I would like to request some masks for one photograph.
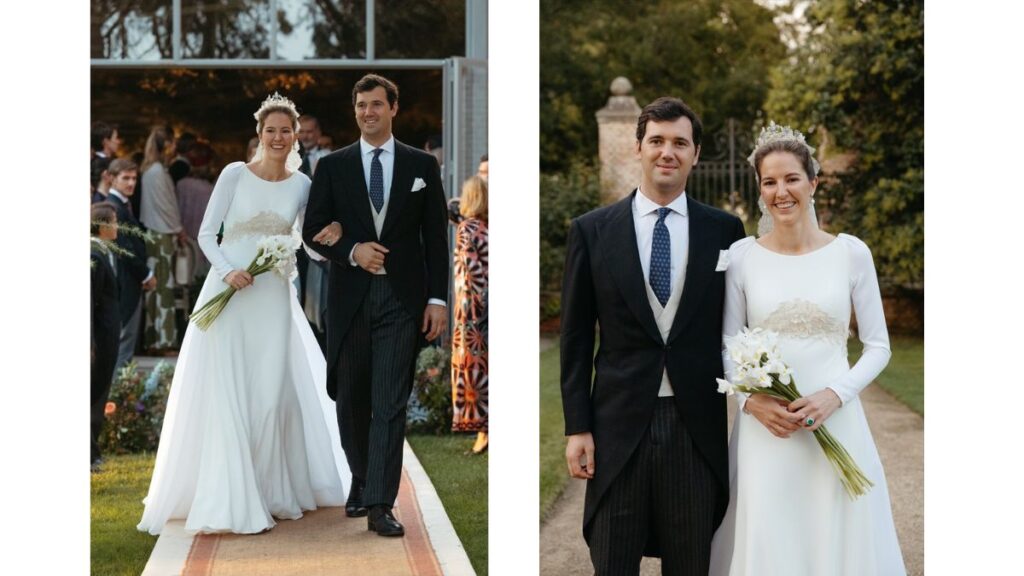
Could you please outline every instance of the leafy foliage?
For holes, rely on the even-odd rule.
[[[559,299],[564,265],[567,236],[572,219],[598,207],[600,202],[599,170],[590,163],[576,161],[564,173],[542,174],[540,180],[540,277],[542,297],[541,319],[557,316],[560,310]]]
[[[453,414],[451,379],[451,355],[449,347],[428,346],[422,350],[417,358],[412,392],[407,409],[407,425],[410,433],[445,434],[451,430]]]
[[[683,2],[668,0],[629,4],[629,15],[623,14],[623,3],[609,0],[549,0],[541,3],[541,169],[548,172],[567,169],[573,159],[597,156],[597,127],[594,115],[606,103],[610,83],[616,76],[625,76],[634,84],[637,101],[642,105],[663,94],[679,95],[700,114],[708,134],[732,117],[749,126],[759,114],[770,85],[765,71],[782,59],[785,51],[770,10],[747,0],[690,0]]]
[[[112,386],[108,401],[107,418],[99,439],[101,449],[104,453],[117,454],[138,453],[157,449],[169,392],[174,369],[171,365],[161,362],[148,377],[139,371],[133,361],[121,370]]]
[[[872,249],[881,279],[891,284],[923,288],[924,128],[924,18],[922,1],[892,1],[824,0],[807,5],[806,19],[810,28],[805,42],[793,50],[790,59],[772,71],[772,88],[764,107],[774,121],[796,125],[813,134],[826,162],[830,155],[845,154],[852,159],[849,168],[831,176],[818,193],[826,197],[836,216],[830,227],[860,236]]]

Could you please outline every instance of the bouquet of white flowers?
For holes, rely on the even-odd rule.
[[[760,393],[791,402],[801,398],[789,368],[781,359],[777,346],[777,333],[757,328],[751,330],[744,328],[739,334],[725,339],[727,354],[735,365],[728,380],[718,379],[719,392],[731,395],[737,391],[749,394]],[[830,462],[836,470],[845,489],[852,498],[865,494],[873,485],[846,450],[828,431],[825,426],[821,426],[812,433]]]
[[[296,235],[276,235],[265,237],[257,243],[258,252],[246,271],[254,277],[269,271],[273,271],[288,281],[293,273],[295,265],[295,252],[301,247],[301,241]],[[190,316],[190,320],[204,331],[209,328],[225,307],[227,303],[237,290],[230,286],[213,298]]]

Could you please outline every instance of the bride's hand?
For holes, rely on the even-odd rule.
[[[335,221],[323,228],[318,234],[313,237],[313,241],[328,246],[333,246],[342,236],[342,229],[341,224]]]
[[[830,388],[825,388],[807,396],[799,399],[789,404],[788,411],[799,416],[798,422],[807,430],[812,432],[821,426],[831,415],[834,411],[841,407],[841,402],[837,394]],[[814,419],[812,425],[806,424],[808,418]]]
[[[747,400],[743,409],[753,416],[773,434],[780,438],[788,438],[792,432],[799,430],[801,421],[798,415],[791,413],[786,409],[787,403],[783,401],[764,394],[752,394]]]
[[[226,275],[224,279],[225,282],[237,290],[241,290],[253,283],[253,276],[244,270],[234,270]]]

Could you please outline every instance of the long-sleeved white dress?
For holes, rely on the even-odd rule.
[[[798,389],[804,397],[827,387],[836,391],[843,404],[824,423],[830,432],[842,443],[875,487],[854,501],[846,492],[811,432],[800,430],[785,439],[774,436],[754,417],[741,411],[745,397],[737,395],[740,406],[730,441],[730,504],[712,545],[711,576],[887,576],[906,574],[895,530],[883,468],[858,395],[884,368],[891,355],[876,273],[868,246],[853,236],[842,234],[824,247],[803,255],[784,255],[764,248],[752,236],[736,242],[729,250],[723,332],[731,337],[745,326],[767,328],[778,333],[781,357],[791,368]],[[856,313],[859,338],[864,346],[863,355],[851,369],[846,355],[851,311]]]
[[[340,450],[334,403],[327,397],[325,359],[298,305],[293,284],[272,272],[257,276],[253,284],[235,294],[207,332],[189,324],[174,374],[153,475],[138,530],[158,534],[169,519],[184,519],[187,532],[257,533],[275,525],[275,518],[294,519],[317,507],[344,505],[343,477],[348,478],[347,464]],[[310,180],[298,171],[282,182],[265,182],[239,161],[226,167],[218,180],[202,223],[198,241],[213,268],[198,297],[196,309],[228,287],[222,279],[234,269],[245,269],[256,255],[258,241],[265,236],[291,233],[307,202]],[[215,237],[223,221],[223,242],[218,246]]]

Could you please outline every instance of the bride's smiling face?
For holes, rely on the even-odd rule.
[[[760,178],[760,194],[776,224],[788,224],[805,218],[818,182],[816,178],[810,179],[799,159],[793,153],[782,151],[770,153],[764,157],[759,168]]]
[[[264,156],[269,159],[284,162],[291,150],[296,137],[292,118],[288,114],[281,112],[272,112],[264,119],[262,130],[259,136],[264,149]]]

